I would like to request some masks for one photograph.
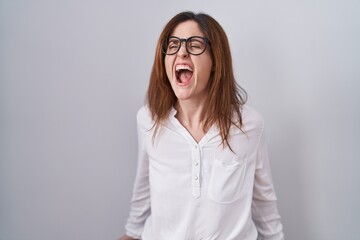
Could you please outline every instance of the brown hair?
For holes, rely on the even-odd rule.
[[[162,50],[167,39],[177,25],[183,22],[191,20],[197,22],[199,27],[210,43],[210,48],[213,65],[213,70],[209,80],[207,105],[205,107],[206,114],[204,116],[204,131],[210,128],[212,124],[216,123],[220,131],[223,146],[229,146],[228,141],[229,128],[234,124],[241,129],[242,125],[241,106],[246,103],[247,95],[245,90],[236,83],[233,72],[232,61],[229,43],[225,32],[218,22],[209,15],[202,13],[196,14],[192,12],[181,12],[173,17],[165,26],[159,38],[156,49],[154,62],[147,92],[147,101],[154,123],[155,130],[154,137],[161,123],[166,120],[172,107],[174,106],[177,100],[166,74],[164,61],[165,55]],[[234,112],[237,119],[233,119]]]

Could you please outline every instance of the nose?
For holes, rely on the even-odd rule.
[[[185,58],[189,55],[188,54],[186,47],[186,42],[181,42],[180,48],[177,54],[179,57]]]

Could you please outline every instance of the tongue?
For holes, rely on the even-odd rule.
[[[179,80],[183,83],[189,81],[192,76],[193,73],[192,72],[187,70],[183,70],[183,72],[182,70],[179,76]]]

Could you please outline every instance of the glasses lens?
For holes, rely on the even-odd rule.
[[[177,52],[181,45],[181,43],[180,39],[174,37],[170,37],[168,40],[168,41],[166,49],[166,54],[171,55],[171,54],[175,54]]]
[[[202,54],[205,50],[206,46],[206,42],[203,38],[199,37],[192,37],[187,40],[187,49],[190,54],[197,55]]]

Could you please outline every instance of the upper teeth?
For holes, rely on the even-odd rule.
[[[186,70],[193,71],[190,66],[186,65],[177,65],[176,67],[176,71],[182,70]]]

